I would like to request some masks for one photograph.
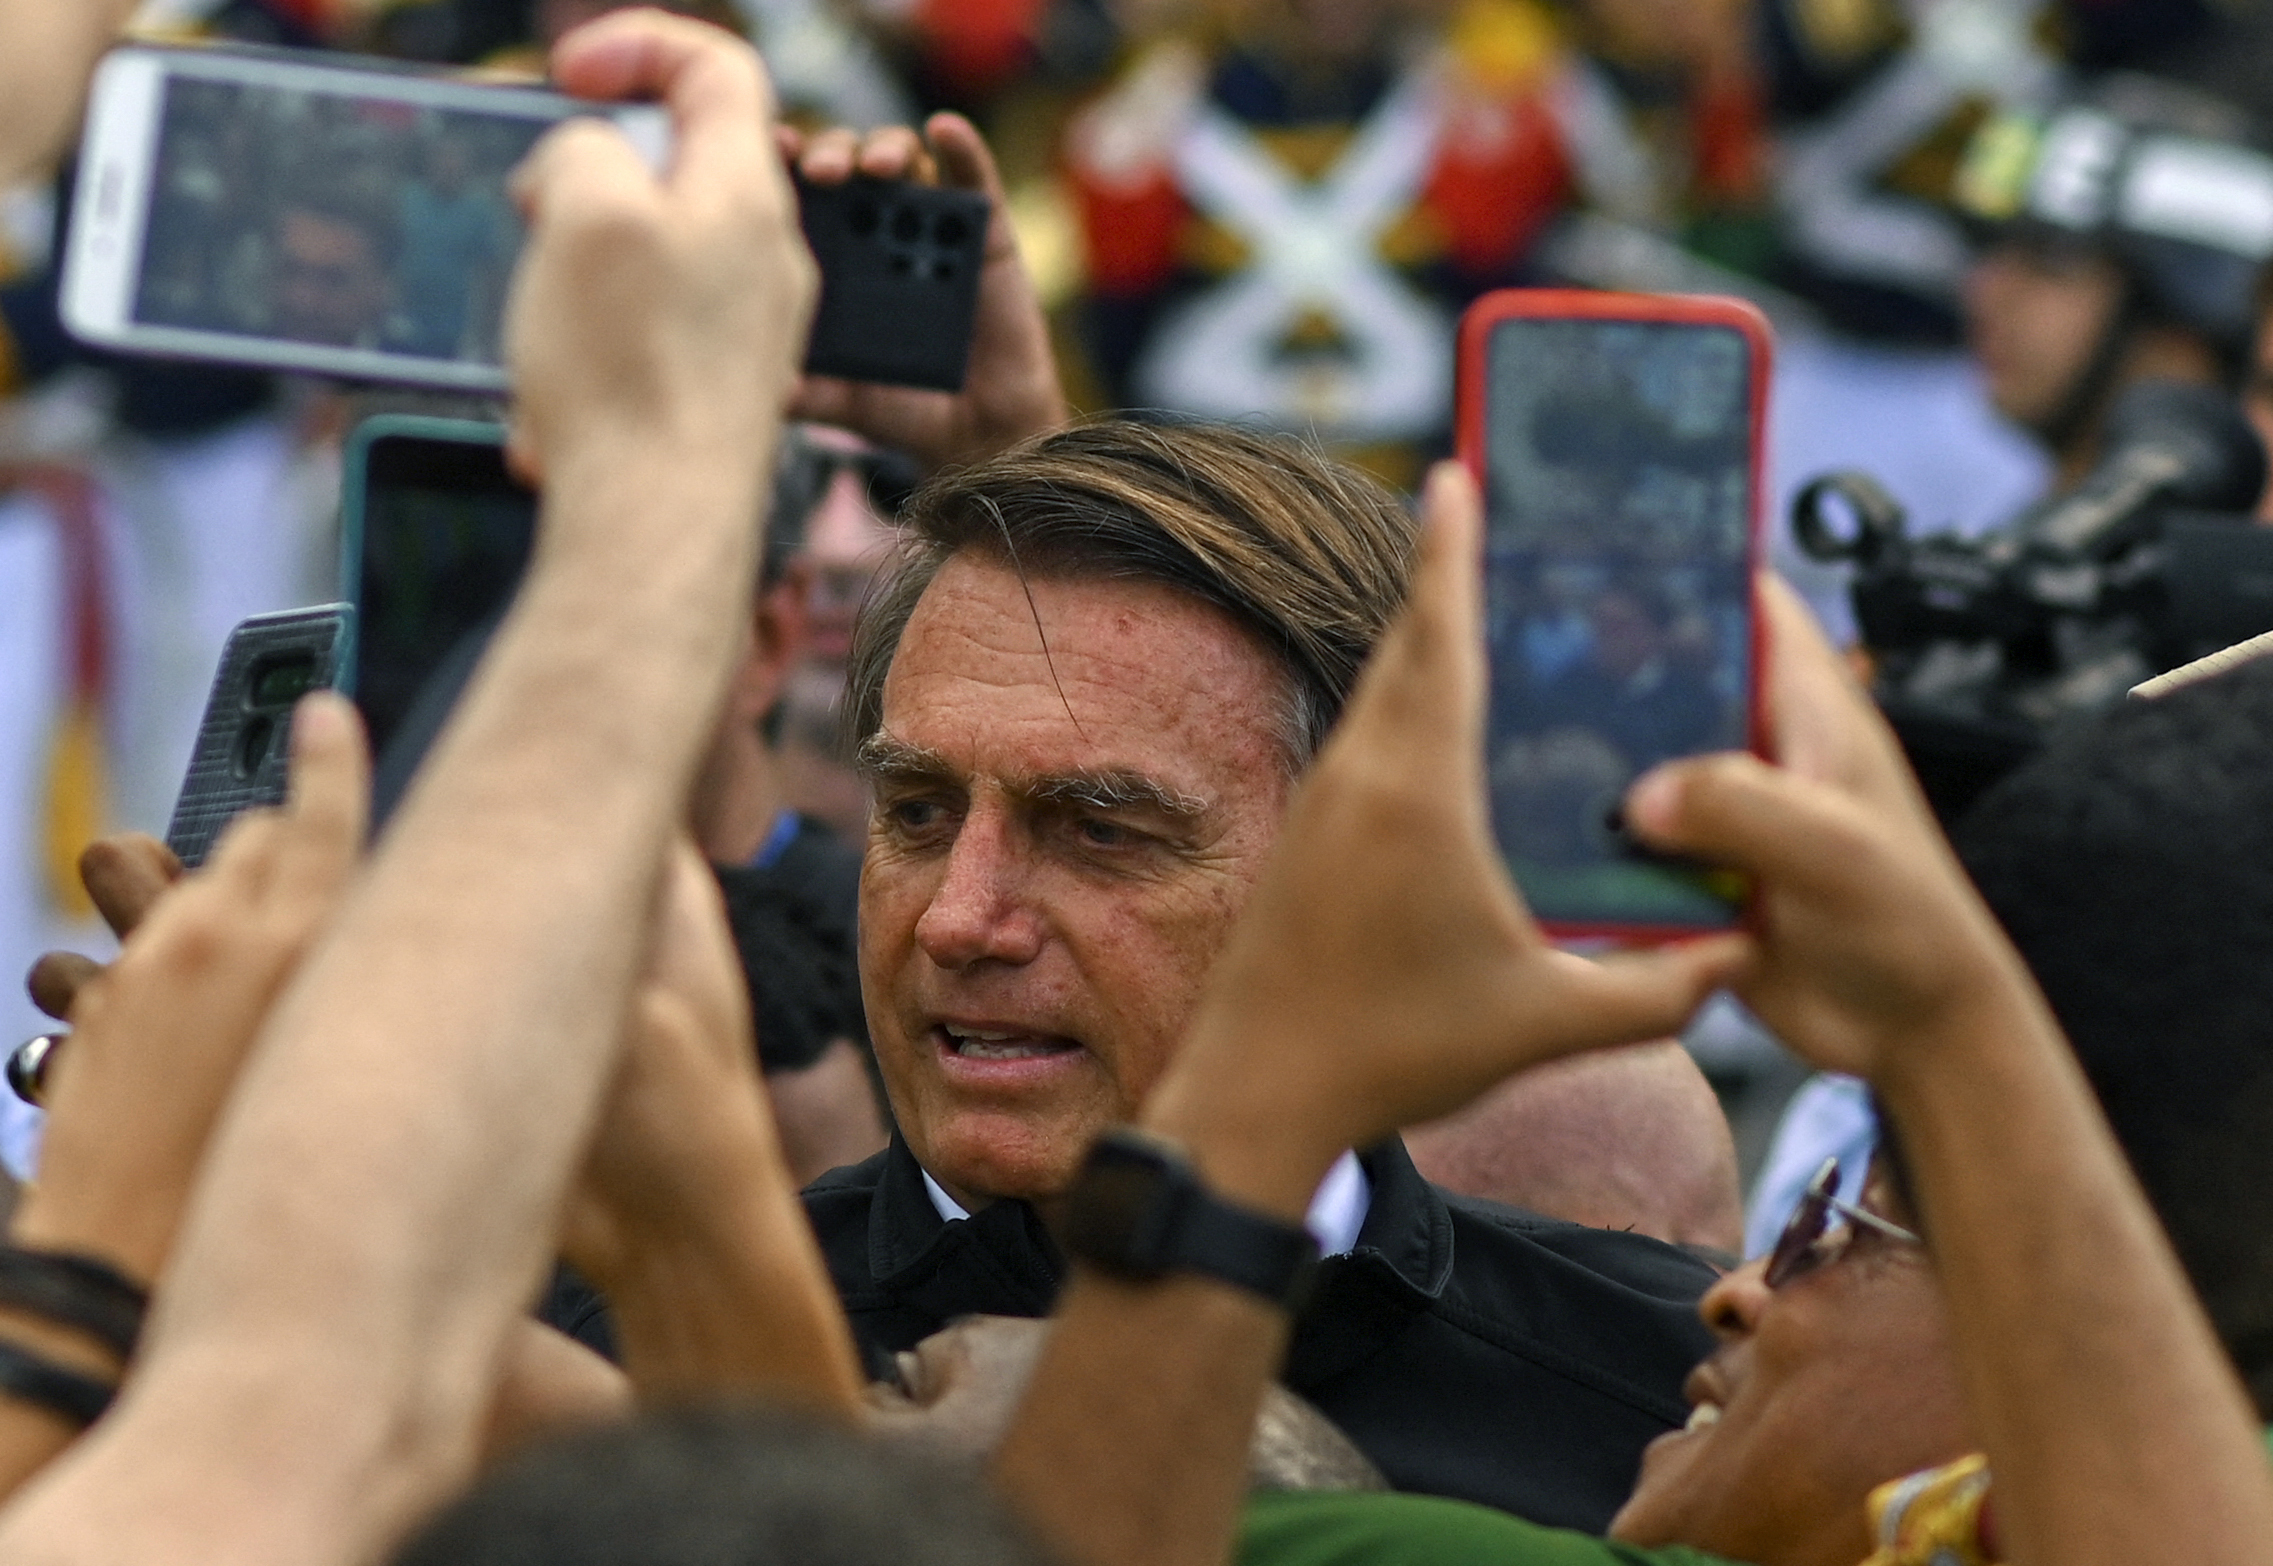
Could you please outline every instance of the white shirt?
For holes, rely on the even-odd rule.
[[[1353,1249],[1370,1207],[1370,1183],[1353,1152],[1345,1152],[1333,1163],[1310,1204],[1305,1223],[1325,1256],[1346,1254]],[[924,1187],[939,1216],[950,1222],[965,1220],[971,1215],[926,1171],[922,1171]]]

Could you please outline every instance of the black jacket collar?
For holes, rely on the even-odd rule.
[[[1371,1186],[1370,1208],[1352,1253],[1323,1262],[1316,1291],[1297,1324],[1284,1379],[1297,1389],[1338,1375],[1377,1351],[1396,1330],[1442,1294],[1452,1274],[1452,1222],[1442,1199],[1416,1170],[1399,1139],[1392,1138],[1359,1156]],[[1033,1208],[1022,1201],[998,1201],[963,1221],[942,1219],[924,1186],[921,1166],[897,1137],[883,1157],[869,1214],[867,1241],[870,1278],[881,1293],[946,1320],[972,1311],[974,1300],[998,1301],[1004,1313],[1045,1314],[1066,1274],[1064,1258]]]

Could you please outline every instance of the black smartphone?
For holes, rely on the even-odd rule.
[[[355,610],[344,602],[251,617],[239,625],[228,638],[165,841],[187,868],[202,864],[222,831],[243,810],[283,802],[288,786],[290,716],[294,703],[307,692],[341,685],[355,642]]]
[[[1622,830],[1618,808],[1631,781],[1657,763],[1702,752],[1758,748],[1758,646],[1754,604],[1761,442],[1769,362],[1768,325],[1752,306],[1730,299],[1511,289],[1479,299],[1462,322],[1458,411],[1461,453],[1482,484],[1486,511],[1485,581],[1492,677],[1487,749],[1494,828],[1514,878],[1543,926],[1556,936],[1646,943],[1738,924],[1747,890],[1740,877],[1648,854]]]
[[[797,182],[804,229],[822,277],[805,367],[812,374],[955,391],[965,379],[990,207],[984,197],[969,192],[859,177],[834,187]]]
[[[537,497],[506,469],[503,427],[485,422],[385,414],[360,423],[347,442],[343,480],[342,596],[357,608],[358,632],[348,686],[367,724],[374,759],[373,820],[384,821],[399,800],[510,606],[529,561],[537,520]]]

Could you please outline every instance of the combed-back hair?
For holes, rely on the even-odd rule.
[[[1059,429],[974,465],[940,475],[915,492],[902,513],[902,550],[862,608],[854,636],[845,706],[849,752],[878,731],[886,675],[917,602],[947,560],[976,553],[1033,579],[1125,579],[1155,582],[1213,605],[1256,634],[1289,677],[1283,739],[1290,771],[1304,767],[1338,716],[1359,669],[1405,597],[1416,530],[1400,498],[1376,480],[1299,442],[1237,425],[1109,419]]]
[[[2260,1410],[2273,1417],[2273,1228],[2264,1215],[2273,1184],[2273,662],[2258,662],[2149,701],[2132,701],[2053,744],[1981,797],[1953,833],[1962,860],[2036,977],[2076,1052],[2115,1133]]]
[[[511,1459],[425,1525],[397,1554],[394,1566],[911,1566],[1046,1566],[1048,1558],[1006,1512],[977,1468],[818,1420],[777,1410],[714,1407],[674,1411],[546,1442]]]

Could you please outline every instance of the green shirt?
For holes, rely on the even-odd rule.
[[[1250,1497],[1243,1514],[1236,1566],[1728,1566],[1720,1558],[1682,1546],[1646,1549],[1534,1523],[1486,1507],[1431,1496],[1375,1492],[1263,1492]]]
[[[1733,1566],[1721,1558],[1683,1546],[1641,1548],[1534,1523],[1484,1507],[1430,1496],[1374,1492],[1258,1492],[1245,1504],[1236,1566]],[[2264,1438],[2273,1453],[2273,1426]]]

